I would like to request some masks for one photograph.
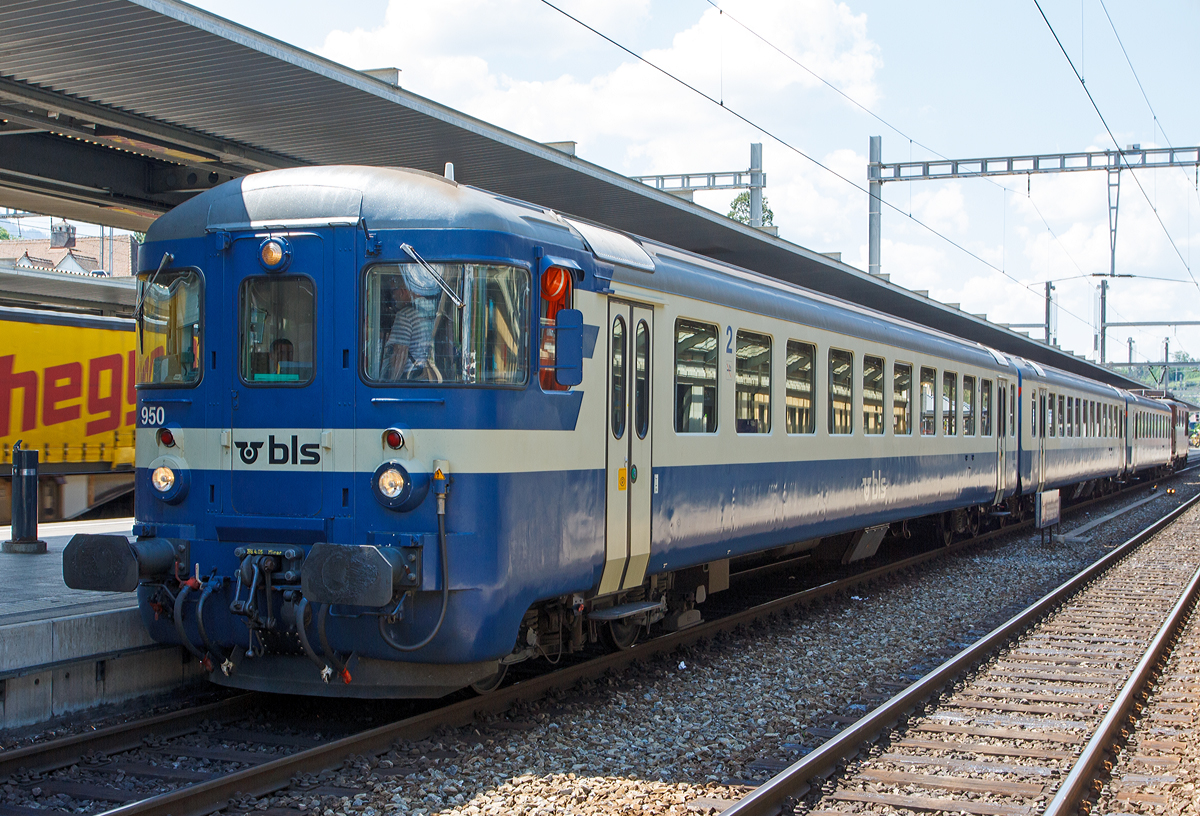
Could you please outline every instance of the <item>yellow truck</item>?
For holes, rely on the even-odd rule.
[[[23,448],[40,450],[39,520],[70,520],[100,506],[131,495],[134,487],[135,409],[135,327],[134,320],[0,306],[0,525],[11,521],[11,468],[13,444],[20,439]]]

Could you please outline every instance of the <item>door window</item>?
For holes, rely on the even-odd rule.
[[[634,404],[635,418],[635,430],[639,438],[645,438],[649,427],[650,397],[649,393],[650,347],[648,326],[645,320],[639,320],[635,332]]]
[[[962,410],[963,436],[974,436],[976,431],[975,412],[975,393],[976,377],[964,375],[962,382]]]
[[[991,416],[992,386],[992,381],[984,379],[980,383],[980,432],[981,436],[990,437],[992,434]]]
[[[302,386],[312,381],[315,344],[315,298],[313,280],[303,277],[256,276],[245,279],[240,288],[239,364],[241,379],[251,385]]]
[[[615,439],[622,439],[626,427],[627,403],[625,357],[626,328],[624,318],[619,315],[612,324],[611,341],[611,362],[610,366],[611,386],[611,430]]]

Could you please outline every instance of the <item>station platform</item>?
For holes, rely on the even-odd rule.
[[[170,690],[198,681],[202,676],[199,665],[178,647],[158,645],[151,640],[140,618],[134,593],[100,593],[67,589],[62,580],[62,551],[75,533],[106,533],[131,534],[133,519],[121,519],[39,524],[39,537],[48,543],[47,554],[0,553],[0,729],[34,724],[62,714]],[[0,541],[10,537],[10,527],[0,527]]]

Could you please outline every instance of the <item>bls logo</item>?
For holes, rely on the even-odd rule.
[[[299,444],[297,435],[291,435],[290,445],[286,442],[276,442],[275,435],[270,435],[267,444],[269,465],[317,465],[321,462],[318,443]],[[261,441],[235,441],[242,462],[247,465],[253,465],[258,461],[260,450],[265,444]]]
[[[868,501],[879,500],[885,500],[888,487],[888,481],[887,477],[877,470],[872,470],[871,476],[862,478],[862,485],[864,500]]]

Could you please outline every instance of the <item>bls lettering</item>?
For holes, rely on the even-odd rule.
[[[299,444],[298,435],[291,435],[290,442],[276,442],[276,435],[269,435],[266,445],[269,465],[316,465],[321,462],[318,443]],[[247,465],[253,465],[258,462],[261,450],[265,446],[263,441],[235,441],[241,461]]]

